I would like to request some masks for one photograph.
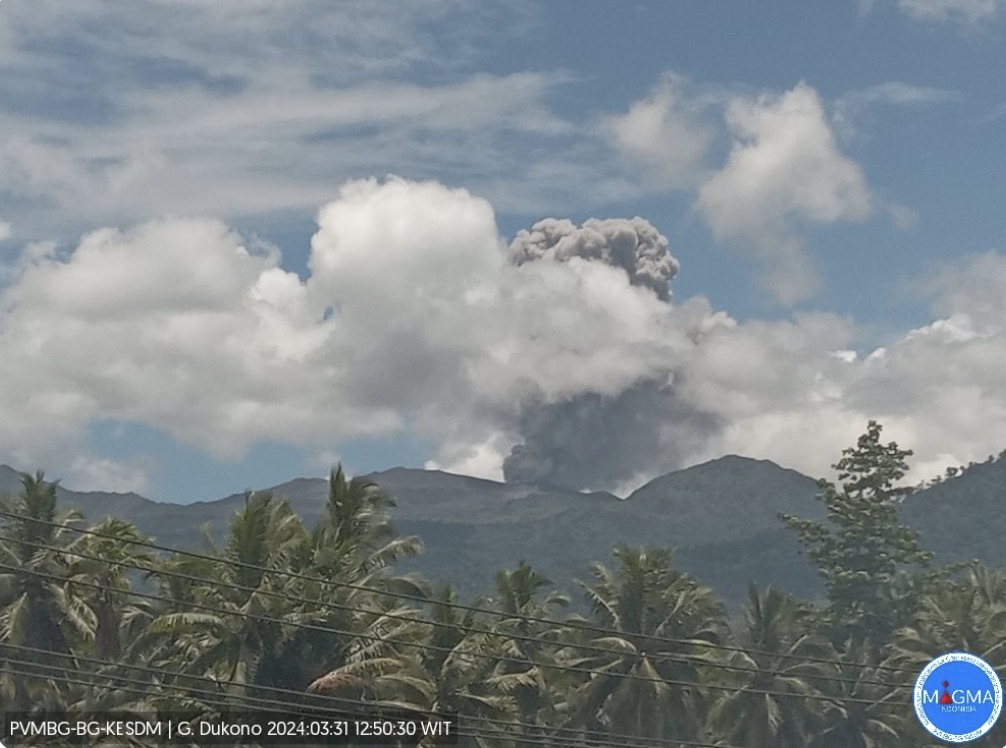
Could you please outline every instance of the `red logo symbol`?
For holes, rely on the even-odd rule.
[[[944,689],[939,701],[940,705],[951,705],[954,703],[948,691],[948,687],[949,685],[948,681],[943,681],[943,685]]]

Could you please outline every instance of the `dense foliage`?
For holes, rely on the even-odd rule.
[[[826,584],[827,600],[808,601],[752,585],[743,612],[732,619],[713,591],[676,568],[668,550],[618,547],[610,561],[586,569],[571,598],[525,562],[497,574],[495,589],[463,605],[452,588],[433,589],[421,578],[395,573],[395,560],[421,552],[419,539],[400,537],[389,522],[393,501],[376,485],[333,471],[326,514],[308,529],[279,496],[249,494],[220,547],[208,537],[201,553],[170,552],[145,539],[129,524],[113,518],[85,527],[79,516],[58,510],[55,488],[40,475],[24,476],[21,494],[0,505],[0,702],[7,711],[36,710],[167,712],[189,710],[205,713],[236,707],[297,711],[316,708],[353,713],[377,709],[459,714],[463,745],[526,748],[533,746],[731,746],[747,748],[923,748],[936,745],[915,722],[910,689],[924,662],[945,651],[966,650],[981,655],[1002,673],[1006,665],[1006,573],[974,565],[965,569],[933,569],[913,532],[897,525],[896,509],[910,453],[880,440],[881,427],[875,422],[836,465],[840,485],[822,482],[820,497],[829,510],[825,523],[784,516]],[[1003,726],[973,745],[986,748],[1006,743]]]

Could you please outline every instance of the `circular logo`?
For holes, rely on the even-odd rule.
[[[939,739],[952,743],[963,743],[975,740],[986,734],[995,724],[1001,713],[1003,701],[1002,686],[999,678],[991,666],[979,657],[963,652],[944,654],[931,661],[918,676],[914,691],[914,706],[918,718],[927,731]]]

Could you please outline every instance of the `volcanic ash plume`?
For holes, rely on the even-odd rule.
[[[521,230],[510,245],[513,261],[518,265],[545,258],[561,261],[577,258],[600,262],[623,269],[630,277],[632,284],[652,289],[662,301],[670,298],[668,283],[678,272],[679,264],[668,252],[668,241],[645,219],[636,217],[631,219],[589,219],[579,228],[567,219],[548,218],[535,223],[530,230]]]
[[[528,409],[521,417],[520,427],[525,443],[514,447],[503,465],[505,481],[513,483],[534,483],[578,490],[593,489],[613,490],[678,466],[695,451],[705,446],[709,438],[719,433],[721,425],[716,416],[698,410],[676,394],[674,386],[667,382],[646,381],[614,396],[585,394],[564,402]]]
[[[615,388],[601,372],[590,378],[579,377],[581,387],[554,398],[530,398],[520,404],[514,430],[521,438],[503,464],[504,478],[510,482],[543,484],[574,489],[614,489],[642,475],[653,474],[655,465],[665,470],[678,466],[720,429],[718,419],[693,407],[681,395],[679,366],[695,345],[688,333],[692,314],[670,306],[669,282],[676,274],[680,265],[668,252],[668,241],[649,222],[639,217],[630,219],[587,220],[580,228],[567,220],[550,218],[538,222],[528,231],[521,231],[510,245],[512,260],[518,267],[538,262],[603,264],[626,272],[629,282],[623,291],[590,300],[613,315],[633,307],[640,294],[655,293],[649,297],[651,317],[646,325],[609,330],[614,337],[597,341],[599,356],[609,347],[622,348],[630,328],[637,345],[624,347],[624,355],[636,363],[637,374],[633,382]],[[580,366],[591,371],[595,359],[587,353]],[[540,311],[547,325],[552,308],[547,306]]]

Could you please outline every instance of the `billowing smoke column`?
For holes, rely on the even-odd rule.
[[[681,380],[669,366],[655,377],[642,380],[616,394],[584,392],[558,402],[523,402],[516,427],[523,439],[504,460],[503,470],[506,481],[577,489],[613,489],[653,473],[654,465],[669,471],[698,450],[721,428],[717,417],[700,411],[677,395]],[[668,252],[668,241],[647,221],[638,217],[631,219],[588,220],[579,228],[567,220],[547,218],[518,233],[510,247],[514,264],[542,261],[566,262],[574,258],[601,263],[625,270],[633,286],[649,289],[664,303],[670,300],[669,282],[677,273],[680,265]]]
[[[562,261],[577,257],[587,260],[596,260],[625,270],[634,285],[650,288],[664,301],[670,298],[668,283],[678,273],[679,263],[668,253],[668,241],[645,219],[637,217],[631,219],[589,219],[578,229],[570,220],[549,218],[536,222],[529,231],[521,229],[510,246],[513,260],[517,265],[545,258]]]
[[[720,422],[715,416],[702,412],[675,396],[674,386],[666,382],[645,381],[614,396],[582,395],[568,401],[537,408],[528,407],[521,418],[520,429],[525,438],[524,444],[516,446],[504,461],[505,481],[575,489],[616,489],[652,476],[656,465],[660,471],[679,467],[683,457],[705,444],[708,438],[719,432]]]

